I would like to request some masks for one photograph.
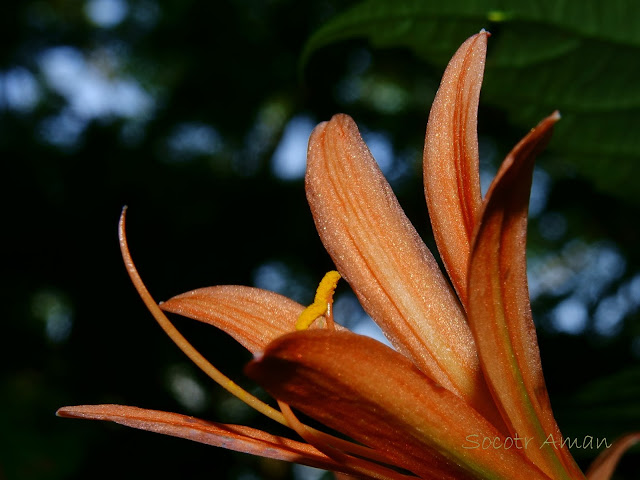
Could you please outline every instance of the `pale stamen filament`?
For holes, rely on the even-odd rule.
[[[327,309],[325,315],[326,324],[326,328],[329,330],[334,331],[336,330],[335,323],[333,317],[333,300],[331,297],[331,301],[327,302]]]

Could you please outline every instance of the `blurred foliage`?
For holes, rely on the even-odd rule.
[[[160,300],[196,287],[225,283],[256,285],[286,293],[305,303],[312,298],[314,285],[332,265],[315,232],[299,173],[278,171],[282,150],[295,129],[345,111],[356,119],[418,231],[433,249],[420,180],[420,155],[428,110],[446,62],[462,40],[483,27],[492,32],[479,124],[484,179],[524,132],[555,107],[564,113],[552,146],[540,160],[532,204],[530,251],[531,286],[544,366],[558,420],[565,435],[615,436],[640,427],[640,394],[638,386],[640,275],[637,172],[638,82],[639,19],[636,2],[495,2],[451,0],[444,2],[370,1],[356,6],[335,0],[197,1],[109,0],[59,1],[30,0],[6,4],[0,19],[0,152],[5,170],[3,192],[5,255],[2,279],[4,322],[0,392],[0,479],[131,478],[142,476],[197,478],[205,472],[217,478],[306,478],[287,466],[170,438],[98,423],[62,420],[53,415],[58,406],[85,403],[120,403],[187,413],[214,420],[249,424],[276,432],[278,428],[252,414],[202,377],[154,324],[129,283],[118,253],[115,224],[123,204],[129,205],[129,240],[134,258],[153,295]],[[177,325],[213,363],[240,382],[248,355],[219,331],[176,318]],[[639,458],[633,451],[623,461],[618,479],[637,478]],[[596,452],[575,451],[581,465],[587,465]],[[342,284],[337,292],[349,306],[348,286]]]
[[[485,0],[453,0],[444,2],[369,0],[336,17],[315,33],[306,46],[304,58],[308,59],[320,47],[345,39],[363,37],[379,48],[406,47],[427,61],[440,66],[446,65],[452,51],[472,32],[485,28],[494,34],[487,61],[483,102],[505,112],[514,124],[527,128],[557,108],[564,118],[555,133],[553,146],[576,171],[607,192],[640,204],[639,192],[628,178],[640,175],[640,140],[632,128],[640,123],[640,85],[636,77],[640,66],[640,37],[637,26],[640,15],[640,3],[622,0],[606,2],[596,0],[538,0],[529,2]]]

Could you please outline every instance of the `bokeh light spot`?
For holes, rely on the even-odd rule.
[[[306,166],[306,159],[308,142],[311,132],[315,126],[313,119],[305,115],[299,115],[292,118],[287,124],[277,147],[272,158],[272,172],[278,178],[284,180],[297,180],[304,177]]]
[[[97,26],[104,28],[112,28],[120,24],[126,17],[129,9],[126,0],[89,0],[85,5],[85,12],[90,21]]]

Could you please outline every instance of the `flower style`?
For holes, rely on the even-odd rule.
[[[340,273],[330,272],[321,283],[312,306],[306,308],[278,294],[249,287],[221,286],[200,289],[177,296],[158,306],[146,289],[132,261],[125,235],[125,211],[120,222],[120,244],[127,269],[146,306],[177,345],[216,382],[261,412],[294,430],[305,442],[271,435],[248,427],[208,422],[177,414],[116,405],[63,407],[59,416],[105,420],[248,453],[314,466],[364,479],[585,479],[571,456],[554,419],[543,376],[528,294],[525,251],[528,202],[535,156],[546,145],[559,114],[554,112],[526,135],[507,156],[483,200],[480,190],[478,163],[477,113],[488,34],[483,30],[461,46],[448,65],[429,117],[424,154],[424,189],[436,242],[451,284],[405,215],[350,117],[341,114],[316,127],[309,140],[306,195],[320,236]],[[280,409],[265,404],[228,379],[195,350],[173,326],[163,311],[181,314],[222,328],[256,356],[246,368],[246,373],[276,399]],[[340,275],[348,281],[368,314],[377,322],[396,349],[333,324],[332,295]],[[640,438],[638,433],[625,436],[602,454],[586,475],[589,480],[607,480],[623,452]],[[291,407],[350,439],[346,440],[309,427],[298,420]]]

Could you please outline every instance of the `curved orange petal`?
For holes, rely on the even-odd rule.
[[[254,455],[298,463],[328,470],[344,471],[340,465],[310,445],[270,434],[249,427],[215,423],[179,414],[119,405],[83,405],[64,407],[58,410],[57,415],[63,417],[111,421],[125,426],[186,439],[205,444]]]
[[[324,424],[382,453],[396,465],[424,478],[457,479],[481,478],[502,479],[526,478],[530,480],[549,479],[515,449],[481,448],[477,440],[501,438],[499,432],[483,417],[460,398],[428,378],[407,358],[373,339],[348,332],[334,332],[316,330],[289,334],[274,341],[262,356],[247,366],[246,373],[274,396]]]
[[[271,341],[280,336],[296,330],[296,321],[305,307],[289,298],[273,292],[257,288],[233,285],[225,285],[197,289],[176,296],[158,305],[162,310],[182,315],[214,326],[224,331],[254,354],[263,350]],[[322,321],[315,321],[309,328],[322,328],[326,325],[324,317],[319,317]],[[340,325],[334,326],[341,331],[347,329]]]
[[[624,436],[618,439],[607,449],[598,455],[587,471],[586,476],[588,480],[609,480],[612,476],[615,469],[620,459],[625,452],[634,445],[640,442],[640,432],[635,432]]]
[[[159,306],[165,311],[175,313],[213,325],[223,330],[254,354],[261,351],[274,339],[286,333],[294,331],[297,318],[304,309],[302,305],[284,296],[268,291],[255,288],[239,286],[217,286],[194,290],[174,297]]]
[[[390,187],[361,137],[354,121],[346,115],[336,115],[328,122],[320,124],[312,133],[309,144],[306,184],[307,197],[320,237],[340,272],[351,285],[364,308],[380,326],[396,347],[432,378],[448,389],[460,395],[484,412],[490,411],[493,407],[481,373],[473,339],[460,304],[433,257],[404,213]]]
[[[556,112],[544,120],[523,139],[506,158],[487,194],[474,240],[470,261],[468,283],[469,298],[468,307],[469,322],[474,333],[484,371],[497,403],[512,434],[530,438],[536,447],[524,450],[528,457],[552,478],[583,478],[566,447],[552,445],[549,440],[560,440],[560,433],[552,413],[542,371],[535,329],[531,313],[526,272],[526,236],[528,203],[535,157],[547,143],[551,135],[553,125],[560,117]]]
[[[472,237],[481,204],[477,126],[477,117],[480,89],[483,77],[488,33],[483,30],[463,43],[449,63],[433,103],[428,120],[423,159],[424,189],[435,239],[441,256],[450,278],[462,302],[466,307],[467,297],[467,269]]]

